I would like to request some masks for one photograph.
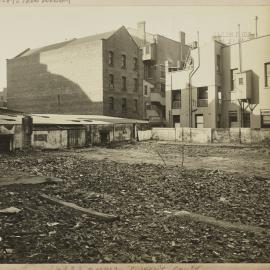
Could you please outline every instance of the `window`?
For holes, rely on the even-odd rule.
[[[152,72],[153,74],[153,69],[152,71],[153,67],[150,65],[152,64],[146,63],[144,65],[144,79],[151,79],[153,75]]]
[[[181,108],[181,90],[172,90],[172,109],[177,109]]]
[[[239,85],[243,85],[244,81],[243,83],[243,78],[239,78]]]
[[[165,84],[161,84],[160,86],[161,88],[161,92],[165,92]]]
[[[246,111],[244,112],[243,113],[243,117],[242,115],[243,119],[243,127],[246,128],[250,128],[250,112]]]
[[[145,109],[147,110],[151,110],[152,108],[151,103],[149,102],[145,102]]]
[[[114,62],[114,56],[112,51],[109,51],[109,61],[108,62],[110,66],[113,66]]]
[[[195,127],[198,128],[203,128],[204,126],[204,119],[203,114],[196,114],[195,117]]]
[[[136,70],[138,69],[138,60],[135,56],[133,59],[133,69]]]
[[[138,79],[136,78],[134,78],[134,92],[137,92],[138,90]]]
[[[221,100],[222,98],[222,90],[220,86],[218,86],[218,100]]]
[[[264,128],[270,128],[270,110],[261,110],[261,127]]]
[[[237,127],[237,121],[238,123],[237,115],[237,111],[229,111],[229,126],[230,128],[234,127]]]
[[[137,99],[134,99],[134,112],[137,112],[138,110],[138,103]]]
[[[234,91],[236,87],[236,74],[238,70],[239,69],[231,69],[231,91]]]
[[[127,102],[126,98],[122,98],[122,113],[126,113],[127,111]]]
[[[146,84],[144,87],[144,95],[148,95],[148,88]]]
[[[127,90],[126,85],[126,77],[123,76],[122,79],[122,90],[125,91]]]
[[[165,78],[165,67],[161,66],[161,78]]]
[[[180,126],[180,115],[173,115],[173,127]]]
[[[216,65],[217,63],[216,69],[217,67],[217,72],[221,72],[221,57],[218,53],[217,58],[217,62]]]
[[[264,64],[265,70],[265,87],[269,87],[270,85],[270,63],[266,63]]]
[[[122,59],[122,63],[121,67],[122,69],[126,69],[126,55],[122,55],[121,58]]]
[[[200,107],[208,107],[208,87],[199,87],[197,90],[197,106]]]
[[[114,110],[114,98],[113,97],[109,97],[109,110],[112,111]]]
[[[109,87],[110,89],[114,89],[114,76],[115,75],[111,74],[109,76]]]

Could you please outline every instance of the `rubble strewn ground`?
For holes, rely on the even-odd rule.
[[[0,210],[12,207],[22,210],[15,213],[0,213],[0,263],[7,263],[127,263],[152,262],[156,263],[215,262],[269,262],[270,246],[270,233],[257,234],[252,232],[236,231],[177,217],[168,213],[174,210],[183,210],[202,215],[213,217],[218,220],[254,226],[270,230],[270,148],[259,147],[187,145],[183,148],[182,144],[169,144],[154,142],[145,142],[107,148],[94,148],[60,151],[49,151],[19,152],[0,155],[0,170],[2,176],[17,177],[31,175],[55,177],[64,180],[57,182],[48,182],[36,184],[22,184],[0,186]],[[119,220],[108,222],[96,219],[84,213],[49,202],[43,198],[41,194],[52,196],[85,208],[119,216]]]

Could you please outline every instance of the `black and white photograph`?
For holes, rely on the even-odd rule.
[[[0,0],[0,265],[27,264],[83,264],[108,265],[109,269],[118,270],[117,265],[127,264],[131,270],[162,270],[167,268],[150,268],[159,265],[172,264],[170,270],[183,270],[192,264],[193,270],[205,269],[204,264],[246,264],[270,270],[270,5],[185,5],[148,4],[126,5],[75,5],[77,1],[13,0]]]

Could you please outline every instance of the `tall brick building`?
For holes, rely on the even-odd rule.
[[[143,105],[142,80],[143,70],[141,50],[124,26],[115,31],[72,40],[36,49],[28,49],[12,59],[7,60],[7,88],[8,108],[29,113],[50,113],[73,114],[95,114],[142,119]]]

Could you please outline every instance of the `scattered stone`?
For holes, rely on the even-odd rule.
[[[1,208],[0,213],[7,214],[15,214],[21,212],[21,210],[15,207],[8,207],[10,208],[2,209]]]

